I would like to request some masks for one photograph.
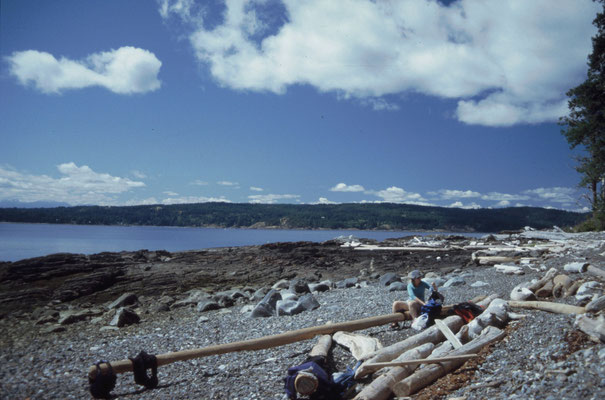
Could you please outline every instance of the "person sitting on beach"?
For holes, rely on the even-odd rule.
[[[422,273],[418,270],[414,270],[409,274],[410,281],[407,286],[408,296],[408,301],[395,301],[392,306],[392,313],[408,311],[413,319],[416,319],[420,314],[421,308],[425,303],[425,293],[426,289],[432,289],[437,292],[437,288],[434,282],[430,285],[426,282],[422,280]],[[391,327],[397,327],[398,323],[393,323]]]

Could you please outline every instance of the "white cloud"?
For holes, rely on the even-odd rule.
[[[403,189],[398,187],[393,186],[384,190],[378,191],[370,191],[366,193],[373,194],[381,198],[384,202],[395,203],[404,203],[415,204],[428,205],[425,200],[420,194],[416,193],[407,192]]]
[[[250,189],[251,191],[262,192],[264,189],[263,188],[251,186]]]
[[[164,205],[181,204],[208,203],[206,202],[224,202],[229,203],[232,202],[223,197],[215,197],[193,196],[186,196],[182,197],[170,197],[162,200],[152,197],[144,199],[135,199],[129,200],[123,204],[128,206],[137,205],[151,205],[160,204]]]
[[[59,93],[65,90],[74,89],[80,89],[93,86],[100,86],[118,94],[129,94],[150,92],[159,89],[161,84],[157,76],[162,64],[153,53],[143,49],[128,46],[113,50],[91,54],[83,60],[71,60],[64,57],[57,59],[51,54],[34,50],[30,50],[15,52],[7,58],[10,73],[24,86],[32,85],[43,93]]]
[[[217,184],[223,186],[235,187],[239,185],[240,184],[236,182],[226,181],[218,181]]]
[[[550,188],[539,188],[525,191],[524,193],[529,195],[536,196],[541,199],[557,203],[561,203],[572,204],[578,200],[574,197],[576,190],[572,188],[560,187],[552,187]]]
[[[507,207],[511,204],[509,200],[502,200],[495,205],[498,207]]]
[[[361,192],[365,190],[363,186],[359,185],[347,185],[344,183],[338,183],[338,184],[331,188],[330,191],[335,192]]]
[[[496,192],[491,192],[481,196],[481,200],[494,201],[509,201],[528,200],[530,197],[526,195],[511,194],[507,194]]]
[[[208,185],[208,182],[201,180],[198,179],[193,181],[189,184],[199,186],[204,186]]]
[[[473,202],[469,204],[465,205],[461,202],[460,201],[456,201],[448,206],[448,207],[453,208],[472,209],[477,209],[481,208],[481,206],[474,202]]]
[[[324,197],[320,197],[316,203],[311,203],[314,204],[339,204],[339,203],[332,201],[331,201]]]
[[[456,190],[443,189],[436,192],[430,192],[427,194],[434,196],[439,196],[440,199],[446,200],[462,198],[467,198],[480,197],[481,195],[480,193],[469,190],[464,191]]]
[[[163,194],[166,194],[164,195],[175,197],[173,196],[178,196],[178,193],[171,191],[164,191]]]
[[[566,113],[565,91],[585,78],[586,57],[591,48],[590,38],[596,30],[591,24],[600,5],[588,0],[553,1],[549,0],[460,0],[447,6],[432,0],[371,1],[361,0],[321,1],[283,0],[283,25],[267,29],[267,22],[275,8],[267,7],[264,1],[248,0],[227,0],[222,23],[207,29],[201,18],[189,39],[198,60],[207,65],[211,74],[220,85],[235,89],[284,93],[290,85],[308,84],[323,92],[334,92],[341,98],[354,98],[379,110],[399,107],[384,100],[385,95],[416,93],[459,100],[455,116],[464,123],[497,126],[554,121]],[[180,15],[185,22],[191,23],[191,1],[165,0],[160,3],[160,14],[166,18],[170,15]]]
[[[250,203],[254,203],[273,204],[280,200],[288,200],[299,199],[300,197],[299,195],[287,194],[268,194],[264,195],[252,195],[248,196]]]
[[[34,175],[20,172],[9,167],[0,167],[0,200],[16,200],[24,202],[47,201],[65,202],[73,205],[82,204],[115,204],[116,200],[114,195],[126,192],[136,188],[144,187],[145,183],[111,175],[106,173],[97,173],[86,165],[79,167],[73,162],[57,165],[58,170],[61,174],[61,178],[55,178],[45,175]]]
[[[143,179],[147,178],[146,174],[142,172],[137,170],[132,170],[134,171],[131,171],[132,176],[133,176],[138,179]]]

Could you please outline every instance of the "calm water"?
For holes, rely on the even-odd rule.
[[[430,234],[425,232],[397,231],[305,230],[232,229],[134,226],[100,226],[0,223],[0,261],[12,261],[62,252],[91,254],[107,251],[131,251],[143,249],[154,250],[181,251],[207,248],[254,245],[276,242],[310,241],[321,242],[343,235],[380,240],[411,235],[425,235]],[[468,234],[463,235],[478,237],[484,234]]]

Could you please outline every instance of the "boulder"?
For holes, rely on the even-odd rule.
[[[132,310],[126,307],[122,307],[117,310],[115,315],[111,322],[110,321],[110,326],[122,327],[125,326],[137,323],[141,320],[138,314]]]
[[[179,307],[194,305],[205,299],[212,297],[206,292],[201,290],[191,290],[187,298],[174,302],[171,306],[172,309]]]
[[[250,300],[254,303],[260,302],[265,296],[269,290],[270,289],[265,288],[261,288],[257,290],[250,296]]]
[[[219,309],[220,307],[219,303],[211,299],[204,299],[199,302],[198,303],[196,308],[198,312],[202,312]]]
[[[455,277],[450,279],[446,282],[443,285],[444,288],[448,288],[448,287],[464,285],[466,284],[465,280],[459,277]]]
[[[296,294],[299,294],[310,293],[307,280],[302,279],[298,278],[292,280],[289,285],[289,291],[290,291]]]
[[[310,293],[311,292],[324,292],[329,290],[330,288],[327,284],[323,283],[309,283],[308,285]]]
[[[489,283],[481,281],[477,281],[473,283],[469,286],[476,288],[482,287],[489,286]]]
[[[356,286],[358,282],[358,278],[356,277],[352,277],[354,278],[349,278],[336,282],[336,288],[342,289]]]
[[[272,286],[272,289],[279,290],[288,288],[290,284],[288,280],[284,279],[281,279]]]
[[[398,274],[391,272],[385,274],[380,277],[379,284],[384,287],[388,287],[390,285],[394,282],[401,281],[400,277]]]
[[[407,289],[407,285],[402,282],[396,281],[394,282],[393,282],[388,286],[388,290],[389,292],[396,291],[406,291]]]
[[[124,293],[124,294],[114,301],[107,306],[107,309],[111,310],[126,306],[135,304],[138,300],[137,295],[133,293]]]
[[[61,312],[59,318],[58,323],[61,325],[66,325],[75,323],[86,319],[93,316],[97,316],[102,314],[102,310],[66,310],[68,311]]]
[[[269,317],[275,315],[275,311],[277,302],[281,299],[281,295],[276,289],[271,289],[265,296],[256,306],[251,312],[250,317],[254,318],[261,317]]]
[[[281,292],[280,290],[281,299],[284,300],[298,300],[298,295],[290,290],[282,290]]]
[[[320,305],[317,301],[312,294],[307,294],[296,300],[282,300],[278,301],[276,307],[277,315],[293,315],[298,314],[304,311],[312,310],[319,307]]]

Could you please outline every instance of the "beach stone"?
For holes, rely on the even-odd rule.
[[[257,290],[251,295],[250,300],[255,303],[260,302],[265,296],[268,293],[269,289],[267,288],[261,288]]]
[[[187,298],[174,302],[171,306],[171,308],[183,307],[184,306],[197,305],[197,303],[203,300],[212,297],[208,293],[202,290],[191,290]]]
[[[138,300],[137,295],[133,293],[124,293],[124,294],[114,301],[107,306],[108,310],[116,309],[124,306],[131,305],[135,304]]]
[[[287,300],[278,300],[276,307],[276,311],[278,316],[287,315],[294,315],[299,313],[304,310],[299,306],[298,300],[289,299]]]
[[[301,306],[306,310],[308,311],[313,310],[320,307],[320,304],[313,295],[309,293],[302,296],[298,301]]]
[[[218,301],[223,297],[228,297],[232,299],[233,300],[235,300],[239,298],[248,298],[248,297],[243,291],[235,289],[231,289],[233,290],[230,290],[218,292],[214,295],[214,300]]]
[[[398,291],[406,291],[407,289],[407,285],[402,282],[398,282],[396,281],[394,282],[393,282],[388,286],[388,290],[389,292]]]
[[[110,326],[114,326],[121,327],[139,322],[140,318],[138,314],[132,310],[126,307],[122,307],[116,311],[116,313],[114,317],[110,323]]]
[[[290,290],[282,290],[281,292],[280,290],[281,299],[284,300],[298,300],[298,295]]]
[[[354,287],[358,282],[358,278],[356,277],[352,277],[354,278],[349,278],[336,282],[336,288],[342,289],[347,288]]]
[[[482,287],[489,286],[489,284],[485,282],[481,281],[477,281],[472,284],[469,286],[476,288]]]
[[[275,311],[277,302],[281,299],[281,295],[276,289],[271,289],[265,296],[256,306],[250,315],[252,318],[265,317],[269,317],[275,315]]]
[[[329,290],[330,288],[327,284],[323,283],[309,283],[308,285],[310,292],[324,292]]]
[[[467,282],[463,279],[459,277],[455,277],[450,279],[442,285],[445,288],[456,286],[465,285],[466,283]]]
[[[149,312],[153,313],[164,312],[171,310],[169,304],[161,302],[154,302],[156,303],[152,303],[149,307]]]
[[[393,283],[394,282],[401,281],[400,277],[397,273],[390,272],[381,276],[379,282],[381,286],[387,287]]]
[[[101,315],[103,311],[97,310],[68,310],[61,313],[58,322],[61,325],[66,325],[71,324],[87,319],[88,317]]]
[[[284,279],[281,279],[272,286],[272,289],[279,290],[288,288],[290,284],[288,280]]]
[[[42,325],[48,323],[58,322],[58,321],[60,314],[58,311],[54,310],[45,310],[38,318],[35,323],[37,325]]]
[[[198,312],[203,312],[212,310],[216,310],[220,308],[219,303],[211,299],[205,299],[203,300],[202,300],[198,303],[196,308]]]
[[[52,324],[41,329],[40,332],[44,334],[60,332],[66,331],[66,329],[64,326],[57,324]]]
[[[442,287],[446,282],[446,280],[440,277],[432,277],[426,278],[426,277],[422,279],[424,280],[427,284],[432,285],[434,282],[437,287]]]
[[[309,290],[308,283],[306,280],[302,279],[298,278],[300,279],[295,279],[291,281],[290,280],[289,289],[290,291],[296,294],[302,294],[311,292]]]

